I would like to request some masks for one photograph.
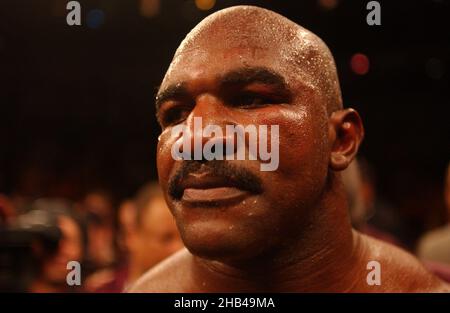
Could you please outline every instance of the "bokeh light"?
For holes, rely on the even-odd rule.
[[[364,75],[368,73],[370,66],[369,58],[364,54],[360,53],[355,53],[351,58],[350,65],[351,69],[355,74],[360,75]]]
[[[99,9],[95,9],[90,11],[89,12],[87,15],[87,25],[89,28],[96,29],[100,27],[104,22],[105,18],[105,15],[103,11]]]
[[[327,10],[329,11],[334,9],[338,6],[339,2],[338,0],[318,0],[318,4],[322,9]]]
[[[160,0],[141,0],[139,9],[142,16],[150,18],[155,16],[159,14],[160,8]]]
[[[209,10],[213,8],[216,2],[215,0],[195,0],[195,4],[198,9],[203,10]]]

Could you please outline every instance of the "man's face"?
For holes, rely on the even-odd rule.
[[[136,228],[134,236],[135,240],[130,250],[145,271],[183,247],[177,228],[164,200],[161,196],[151,201],[148,206],[144,211],[140,219],[139,224]]]
[[[65,279],[68,272],[66,267],[69,261],[80,261],[82,257],[82,247],[83,249],[81,231],[75,221],[70,218],[63,216],[59,216],[58,221],[58,225],[62,233],[62,238],[60,239],[57,252],[51,257],[44,261],[42,268],[43,276],[45,279],[54,283],[60,283],[65,282]]]
[[[195,47],[178,53],[171,65],[160,88],[157,115],[163,129],[158,146],[157,161],[159,180],[186,246],[194,254],[213,259],[243,259],[253,257],[286,245],[299,236],[302,223],[306,220],[309,208],[313,207],[319,199],[325,184],[328,166],[329,150],[327,138],[328,132],[326,107],[313,79],[304,71],[306,67],[297,66],[292,61],[292,54],[286,53],[286,49],[272,42],[259,42],[242,45],[245,39],[220,42],[199,41]],[[202,117],[203,127],[212,124],[221,126],[225,135],[225,125],[260,125],[279,125],[279,146],[270,148],[279,149],[279,167],[274,171],[260,171],[261,160],[231,160],[207,162],[174,160],[170,150],[179,137],[171,134],[171,130],[175,125],[184,124],[193,132],[194,117]]]

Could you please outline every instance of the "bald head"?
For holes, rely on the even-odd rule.
[[[207,60],[207,54],[213,53],[216,57],[222,57],[225,62],[227,58],[238,58],[242,66],[250,67],[249,57],[255,63],[261,62],[260,66],[267,66],[266,58],[271,57],[271,66],[283,68],[288,74],[285,78],[288,82],[293,84],[300,82],[297,86],[310,89],[320,97],[327,110],[328,114],[342,108],[342,101],[338,78],[333,57],[325,43],[313,33],[288,19],[272,11],[252,6],[236,6],[222,10],[210,15],[197,25],[185,38],[177,50],[170,68],[166,75],[162,87],[182,60],[190,59],[194,56],[201,60]]]

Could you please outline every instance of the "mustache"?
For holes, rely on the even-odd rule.
[[[185,160],[173,176],[169,179],[168,186],[168,194],[173,198],[179,200],[182,198],[183,192],[181,185],[181,183],[187,175],[196,173],[207,172],[212,176],[222,177],[224,178],[238,188],[255,194],[259,194],[263,191],[261,179],[246,168],[236,166],[222,160],[212,160],[205,163],[197,160]]]

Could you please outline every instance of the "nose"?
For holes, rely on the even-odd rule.
[[[234,140],[234,135],[227,138],[226,126],[236,124],[232,119],[228,108],[224,105],[222,101],[213,95],[209,94],[204,94],[197,97],[194,108],[186,121],[186,131],[183,135],[183,140],[188,140],[190,144],[188,146],[191,159],[204,162],[214,159],[225,160],[228,155],[232,155],[236,153],[235,145],[226,144]]]

